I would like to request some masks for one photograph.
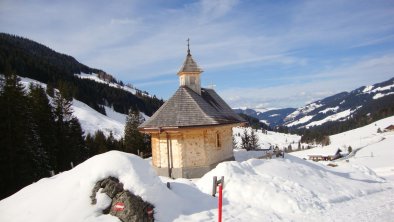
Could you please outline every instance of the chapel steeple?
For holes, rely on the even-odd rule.
[[[190,52],[190,46],[189,42],[190,40],[188,38],[187,43],[188,41],[187,47],[188,45],[187,55],[185,60],[182,66],[178,72],[178,74],[180,82],[180,86],[186,86],[188,87],[200,95],[201,95],[201,89],[200,74],[204,71],[199,67],[198,67],[197,63],[194,61]]]

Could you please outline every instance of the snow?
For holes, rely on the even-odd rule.
[[[368,86],[364,88],[363,93],[376,93],[373,97],[373,99],[378,99],[388,95],[394,94],[393,92],[389,92],[385,94],[380,92],[391,90],[393,87],[394,89],[394,82],[392,85],[388,85],[383,87],[378,87],[374,89],[372,88],[375,86]]]
[[[381,93],[378,93],[373,96],[373,99],[378,99],[383,97],[386,96],[394,94],[394,92],[390,92],[385,94]]]
[[[375,86],[366,86],[363,91],[363,93],[365,93],[370,92],[373,88]]]
[[[289,127],[294,126],[300,124],[305,123],[311,120],[314,116],[305,116],[301,118],[300,119],[290,123],[290,124],[285,125]]]
[[[119,139],[118,140],[124,136],[124,131],[126,120],[126,115],[115,111],[110,107],[104,106],[106,113],[106,115],[101,114],[84,103],[73,98],[71,109],[73,110],[73,115],[78,118],[85,135],[89,134],[94,135],[96,131],[101,130],[107,138],[112,132],[115,139]],[[28,89],[29,84],[34,84],[39,85],[46,89],[46,84],[40,82],[29,78],[21,77],[21,83]],[[81,78],[88,78],[99,81],[104,81],[98,78],[97,75],[81,74]],[[142,112],[139,112],[143,119],[148,120],[149,116]]]
[[[259,143],[259,147],[262,149],[268,149],[272,146],[277,146],[281,149],[286,148],[290,145],[292,145],[293,149],[297,147],[301,137],[297,135],[279,133],[271,131],[267,131],[267,135],[260,130],[256,130],[255,133],[258,139]],[[236,127],[234,128],[233,129],[233,133],[235,141],[236,142],[238,147],[240,147],[241,143],[241,136],[243,135],[245,128],[250,135],[252,128]]]
[[[352,148],[353,152],[347,160],[351,163],[362,165],[364,165],[373,170],[380,176],[384,176],[394,177],[394,164],[392,160],[394,143],[394,132],[377,133],[378,129],[382,130],[394,123],[394,116],[392,116],[378,121],[363,127],[342,133],[330,136],[331,145],[291,153],[291,154],[300,158],[308,158],[308,155],[334,155],[339,147],[346,154],[350,145]]]
[[[347,117],[352,113],[351,109],[347,109],[347,110],[341,112],[328,116],[325,118],[321,120],[312,122],[306,125],[306,129],[307,128],[314,126],[321,125],[325,123],[330,121],[334,121]]]
[[[88,221],[119,222],[116,217],[101,214],[102,210],[110,205],[110,200],[105,194],[97,193],[97,205],[90,205],[91,191],[96,182],[109,176],[117,177],[124,184],[124,188],[152,203],[155,207],[155,220],[160,221],[217,221],[217,197],[211,197],[212,176],[225,177],[223,216],[224,221],[359,221],[391,221],[394,216],[394,163],[392,159],[394,152],[394,132],[377,133],[378,129],[382,130],[394,123],[394,115],[361,128],[330,136],[331,145],[286,154],[285,158],[269,159],[255,159],[264,155],[266,151],[253,151],[235,150],[235,160],[221,163],[201,178],[192,180],[157,177],[148,161],[134,155],[116,151],[111,151],[91,158],[72,169],[49,178],[42,179],[24,188],[15,194],[0,201],[0,221],[15,222],[31,221],[36,222]],[[123,116],[111,111],[109,107],[105,107],[108,116],[101,115],[83,103],[73,100],[73,109],[78,109],[75,114],[95,123],[82,126],[89,129],[105,127],[114,125],[113,121],[107,123],[105,117],[119,123],[123,120]],[[261,148],[266,149],[273,145],[282,148],[291,145],[295,149],[301,136],[270,132],[264,133],[259,130],[257,134]],[[314,154],[333,155],[339,147],[346,153],[349,145],[354,150],[348,157],[335,161],[336,167],[327,166],[328,162],[315,162],[302,159]],[[250,128],[239,128],[233,130],[236,142],[240,143],[240,137],[245,129],[250,132]],[[166,182],[170,182],[171,190],[166,187]]]
[[[298,116],[302,114],[305,115],[322,106],[324,105],[316,103],[312,103],[300,108],[299,108],[292,113],[288,115],[285,119],[285,121],[291,121],[295,119]]]
[[[113,137],[119,140],[124,134],[124,130],[126,119],[126,115],[118,113],[114,111],[109,107],[105,107],[106,113],[108,116],[102,114],[93,109],[87,105],[79,101],[74,99],[72,103],[72,107],[73,113],[78,119],[80,123],[82,128],[86,134],[90,133],[92,136],[98,130],[100,130],[108,137],[112,131]]]
[[[269,126],[271,124],[266,120],[260,120],[260,122],[265,124]]]
[[[322,214],[333,204],[360,197],[372,193],[378,192],[384,189],[384,180],[374,175],[366,174],[362,171],[355,168],[350,174],[342,173],[350,169],[347,167],[336,169],[315,165],[294,157],[289,157],[284,159],[261,160],[253,159],[242,162],[229,162],[221,164],[201,178],[196,184],[204,192],[209,194],[213,176],[224,176],[225,180],[225,190],[224,197],[228,204],[224,206],[224,221],[260,221],[267,218],[274,220],[308,220],[311,214]]]
[[[374,93],[377,92],[378,92],[390,90],[393,88],[394,88],[394,84],[390,85],[382,87],[378,87],[372,90],[370,91]]]
[[[318,112],[321,113],[325,114],[330,111],[336,112],[339,108],[339,106],[335,106],[337,107],[329,108],[326,109],[324,110]]]
[[[378,87],[374,89],[373,90],[373,86],[367,86],[363,91],[363,93],[376,93],[373,97],[373,99],[378,99],[383,97],[386,96],[394,94],[394,92],[381,93],[381,92],[391,90],[393,87],[394,89],[394,82],[392,85],[388,85],[383,87]]]
[[[136,90],[127,86],[122,86],[118,84],[115,83],[111,83],[103,80],[98,77],[98,74],[92,73],[94,74],[90,74],[83,73],[79,74],[75,74],[75,76],[80,78],[83,79],[89,79],[97,82],[100,83],[109,85],[110,87],[119,88],[129,92],[133,94],[136,94]]]
[[[155,174],[146,161],[134,155],[115,151],[111,151],[104,154],[96,156],[75,167],[74,169],[59,174],[50,178],[45,178],[31,185],[26,187],[14,195],[1,201],[0,204],[0,221],[35,221],[39,222],[52,221],[115,221],[119,221],[114,217],[101,214],[102,209],[106,208],[110,202],[103,194],[98,195],[98,205],[91,205],[89,197],[96,182],[109,176],[117,177],[124,184],[124,188],[152,203],[157,207],[155,213],[159,221],[170,221],[182,212],[176,210],[171,211],[163,210],[168,208],[168,205],[173,205],[180,202],[179,197],[168,189]]]
[[[110,201],[106,195],[98,193],[96,205],[91,205],[89,197],[95,182],[109,176],[118,177],[126,189],[138,195],[155,206],[155,220],[160,221],[217,221],[217,197],[211,197],[212,176],[225,177],[223,208],[223,221],[317,221],[386,221],[391,221],[394,215],[394,165],[392,161],[394,140],[394,132],[377,133],[378,128],[383,129],[394,122],[394,117],[390,117],[364,127],[332,136],[330,146],[286,154],[285,158],[269,159],[255,159],[266,151],[247,152],[243,150],[235,150],[236,161],[228,161],[222,163],[199,179],[173,179],[156,176],[148,161],[134,155],[115,151],[111,151],[91,158],[73,169],[31,184],[12,196],[0,201],[0,221],[15,222],[91,221],[112,222],[120,220],[110,215],[104,215],[100,212],[109,205]],[[329,167],[323,162],[315,162],[301,159],[312,153],[319,153],[323,150],[334,151],[339,147],[349,146],[359,150],[351,158],[336,161],[337,167]],[[293,139],[297,142],[298,136],[269,132],[264,135],[260,130],[257,134],[259,138],[283,145]],[[244,128],[234,128],[234,135],[243,132]],[[166,182],[170,182],[171,189],[166,188]],[[262,144],[268,143],[262,140]]]

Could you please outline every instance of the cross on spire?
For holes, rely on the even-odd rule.
[[[190,55],[190,46],[189,42],[190,44],[190,39],[189,38],[187,39],[188,45],[187,43],[188,49],[188,55]]]

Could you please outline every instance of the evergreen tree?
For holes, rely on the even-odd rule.
[[[257,138],[257,136],[253,129],[251,130],[250,141],[249,150],[253,150],[261,148],[259,146],[258,136]]]
[[[7,75],[5,81],[4,86],[0,92],[0,107],[2,107],[0,113],[0,132],[2,136],[0,138],[0,177],[0,198],[5,197],[15,192],[21,188],[39,179],[47,174],[46,168],[47,164],[47,159],[46,154],[43,149],[37,126],[31,114],[32,109],[29,105],[29,100],[24,90],[23,86],[15,75]]]
[[[57,171],[62,171],[70,169],[70,165],[71,161],[75,165],[79,163],[88,157],[88,150],[84,143],[83,136],[83,132],[78,119],[72,116],[71,101],[63,97],[61,93],[57,92],[56,91],[54,99],[54,111],[56,126],[56,138],[58,142],[58,147],[56,156],[58,165]]]
[[[243,133],[241,137],[241,148],[246,150],[250,150],[250,137],[246,128],[245,128]]]
[[[94,137],[89,133],[88,133],[85,138],[85,142],[88,152],[88,156],[91,157],[97,154],[98,154],[97,147],[95,145],[94,141]]]
[[[76,117],[72,117],[70,121],[67,123],[68,127],[67,135],[68,139],[68,144],[69,148],[67,154],[68,152],[70,162],[73,162],[75,166],[76,165],[82,162],[88,158],[88,150],[87,150],[83,136],[83,132],[80,124],[78,119]]]
[[[57,162],[56,155],[57,151],[56,130],[56,125],[52,109],[52,107],[44,90],[41,86],[31,84],[29,87],[29,97],[31,109],[31,115],[35,122],[37,126],[38,134],[41,140],[43,148],[47,155],[49,167],[50,171],[51,170],[57,169]]]
[[[136,154],[138,153],[138,149],[140,151],[146,152],[147,147],[146,141],[144,141],[144,135],[142,134],[138,131],[138,127],[142,122],[140,115],[138,110],[130,110],[126,120],[125,131],[124,140],[124,144],[125,152]]]
[[[106,138],[103,132],[99,130],[95,133],[94,137],[94,141],[95,149],[97,150],[97,154],[99,154],[107,152],[108,150],[106,142]]]
[[[48,83],[47,85],[46,92],[50,97],[54,97],[55,96],[55,92],[54,87],[52,83]]]
[[[241,137],[241,148],[248,150],[246,151],[252,150],[259,149],[259,143],[258,138],[254,130],[252,129],[251,128],[251,133],[249,134],[247,129],[245,129]]]
[[[67,139],[68,139],[66,135],[68,130],[68,125],[66,124],[70,121],[72,117],[71,102],[65,99],[59,92],[55,92],[55,96],[53,100],[54,106],[54,113],[56,125],[56,138],[58,142],[58,147],[56,151],[57,167],[54,171],[60,172],[66,170],[68,170],[70,165],[70,161],[68,153],[69,148]]]
[[[106,146],[108,150],[116,150],[117,148],[116,140],[113,135],[112,131],[111,130],[110,134],[106,140]]]

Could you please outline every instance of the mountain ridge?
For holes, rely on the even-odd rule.
[[[57,52],[42,44],[19,36],[4,33],[0,33],[0,73],[7,75],[12,74],[33,79],[46,84],[50,87],[59,89],[65,97],[77,99],[105,115],[104,106],[108,106],[113,107],[115,111],[126,114],[130,108],[137,109],[151,116],[164,102],[163,100],[150,95],[146,92],[133,88],[135,93],[131,90],[125,90],[124,85],[122,81],[118,81],[111,75],[99,69],[89,67],[77,61],[74,57]],[[89,78],[81,78],[75,74],[79,75],[84,74],[90,75],[94,74],[105,83]],[[116,84],[116,88],[109,84]]]
[[[348,92],[344,91],[313,102],[298,108],[288,108],[272,110],[268,110],[263,112],[248,108],[242,108],[234,109],[236,112],[246,114],[258,119],[263,122],[269,123],[270,127],[278,129],[288,128],[292,131],[298,132],[302,134],[304,130],[310,129],[314,129],[328,135],[341,132],[368,124],[372,121],[380,119],[394,114],[394,77],[385,81],[366,86],[362,86]]]

